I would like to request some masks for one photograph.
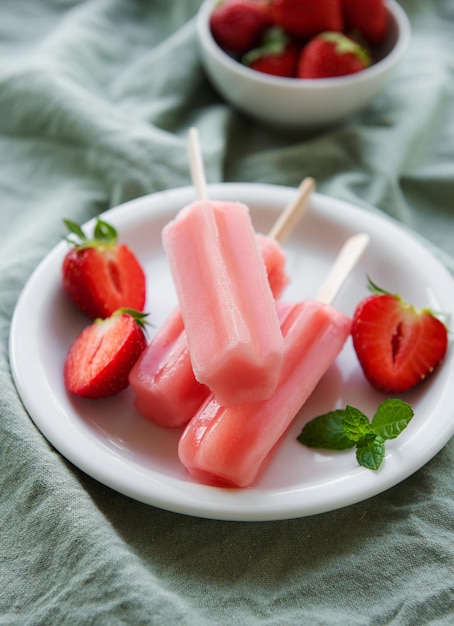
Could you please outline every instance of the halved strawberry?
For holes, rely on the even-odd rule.
[[[131,249],[124,244],[118,244],[117,232],[114,227],[98,218],[95,226],[93,239],[89,239],[78,225],[70,220],[63,220],[71,234],[67,239],[74,246],[65,256],[62,267],[62,279],[64,288],[77,307],[92,319],[108,317],[119,308],[126,307],[142,311],[145,305],[146,289],[146,280],[144,271]]]
[[[404,301],[400,295],[387,293],[369,280],[369,285],[374,294],[361,301],[354,312],[352,328],[353,345],[365,376],[373,387],[380,391],[388,393],[398,393],[408,391],[428,377],[442,360],[447,350],[448,342],[448,334],[445,325],[428,309],[418,309]]]
[[[97,319],[80,333],[69,348],[64,365],[64,383],[69,392],[82,397],[96,399],[114,395],[128,386],[129,373],[147,344],[144,328],[144,322],[146,314],[129,309],[120,309],[107,319]]]

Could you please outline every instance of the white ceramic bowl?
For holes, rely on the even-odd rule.
[[[209,17],[217,0],[205,0],[199,11],[197,19],[197,30],[202,62],[208,76],[215,88],[224,99],[246,114],[264,123],[282,127],[301,127],[330,125],[353,113],[362,109],[384,88],[395,66],[401,58],[408,46],[410,37],[410,24],[405,12],[395,0],[387,0],[387,6],[391,16],[389,32],[379,51],[379,60],[372,66],[358,73],[342,77],[319,79],[299,79],[275,77],[253,70],[239,63],[223,51],[217,44],[212,36],[209,25]]]

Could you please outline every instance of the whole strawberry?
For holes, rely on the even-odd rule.
[[[142,267],[131,249],[123,244],[119,244],[116,230],[106,222],[98,219],[95,226],[93,239],[89,239],[77,224],[69,220],[63,220],[70,232],[67,239],[73,246],[66,254],[62,267],[62,280],[64,289],[79,309],[92,319],[108,317],[119,308],[128,307],[140,311],[144,309],[146,294],[146,278]]]
[[[352,333],[353,345],[365,376],[372,386],[379,391],[393,394],[408,391],[420,383],[430,375],[445,356],[448,344],[448,334],[445,325],[427,309],[419,310],[406,302],[397,294],[391,294],[381,289],[370,281],[369,285],[374,294],[366,298],[358,304],[353,316]]]
[[[263,37],[261,46],[253,49],[243,56],[242,62],[254,70],[273,75],[284,77],[295,77],[296,73],[300,49],[298,45],[288,37],[282,29],[278,27],[274,27],[267,30]]]
[[[299,78],[313,79],[344,76],[362,71],[371,64],[371,57],[366,49],[342,33],[325,32],[314,38],[304,47],[299,60],[297,73]]]
[[[92,399],[96,399],[114,395],[127,387],[129,383],[128,379],[130,371],[145,348],[147,344],[144,328],[144,321],[146,314],[129,309],[120,309],[107,319],[97,319],[80,333],[69,348],[64,365],[64,383],[68,391],[78,396]]]
[[[343,18],[342,13],[341,0],[270,0],[269,5],[269,9],[273,22],[285,29],[288,33],[301,38],[311,38],[324,31],[342,32],[343,28]]]
[[[234,55],[241,55],[259,44],[263,32],[270,24],[267,0],[221,0],[215,7],[210,17],[210,27],[213,37],[222,49]]]
[[[363,39],[370,44],[377,44],[384,38],[388,30],[389,14],[384,0],[346,0],[342,0],[342,6],[346,31],[359,32]]]

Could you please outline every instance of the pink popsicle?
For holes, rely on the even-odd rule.
[[[135,407],[140,414],[160,426],[169,428],[178,427],[186,424],[210,393],[209,388],[196,380],[192,369],[182,317],[177,307],[169,317],[144,351],[130,373],[129,382],[135,396]],[[263,257],[273,297],[278,298],[287,284],[289,279],[285,271],[285,254],[275,239],[262,235],[256,235]]]
[[[181,461],[191,474],[208,482],[244,488],[254,482],[265,460],[286,431],[297,413],[314,389],[316,385],[340,352],[350,332],[351,319],[329,305],[315,300],[308,300],[295,304],[278,302],[278,309],[284,341],[284,359],[277,388],[273,395],[266,400],[223,408],[211,394],[188,424],[179,442],[178,454]]]
[[[282,363],[283,342],[273,297],[247,206],[241,203],[198,201],[187,206],[163,229],[162,238],[176,290],[181,314],[184,322],[194,375],[199,382],[208,386],[219,402],[226,406],[268,398],[276,388]]]

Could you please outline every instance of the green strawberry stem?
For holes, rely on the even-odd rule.
[[[106,248],[113,249],[117,243],[118,235],[116,230],[113,226],[98,218],[96,222],[92,239],[88,238],[80,226],[74,221],[67,219],[62,220],[71,234],[65,239],[79,250],[90,248]]]
[[[319,37],[331,43],[335,46],[336,53],[340,55],[350,53],[356,55],[366,67],[370,66],[372,64],[372,60],[368,50],[357,42],[342,33],[334,32],[324,32]]]
[[[283,53],[290,40],[283,29],[276,26],[268,29],[263,36],[263,38],[260,46],[249,51],[242,57],[241,62],[246,65],[251,65],[258,60],[269,55],[279,55]]]
[[[396,298],[401,300],[401,296],[399,294],[393,293],[388,292],[390,291],[385,290],[377,285],[370,277],[368,274],[367,278],[368,282],[368,288],[371,293],[379,295],[390,295]]]
[[[146,330],[148,323],[146,320],[149,314],[129,308],[125,307],[118,309],[112,316],[119,316],[123,314],[127,314],[131,316],[134,320],[142,329]]]

